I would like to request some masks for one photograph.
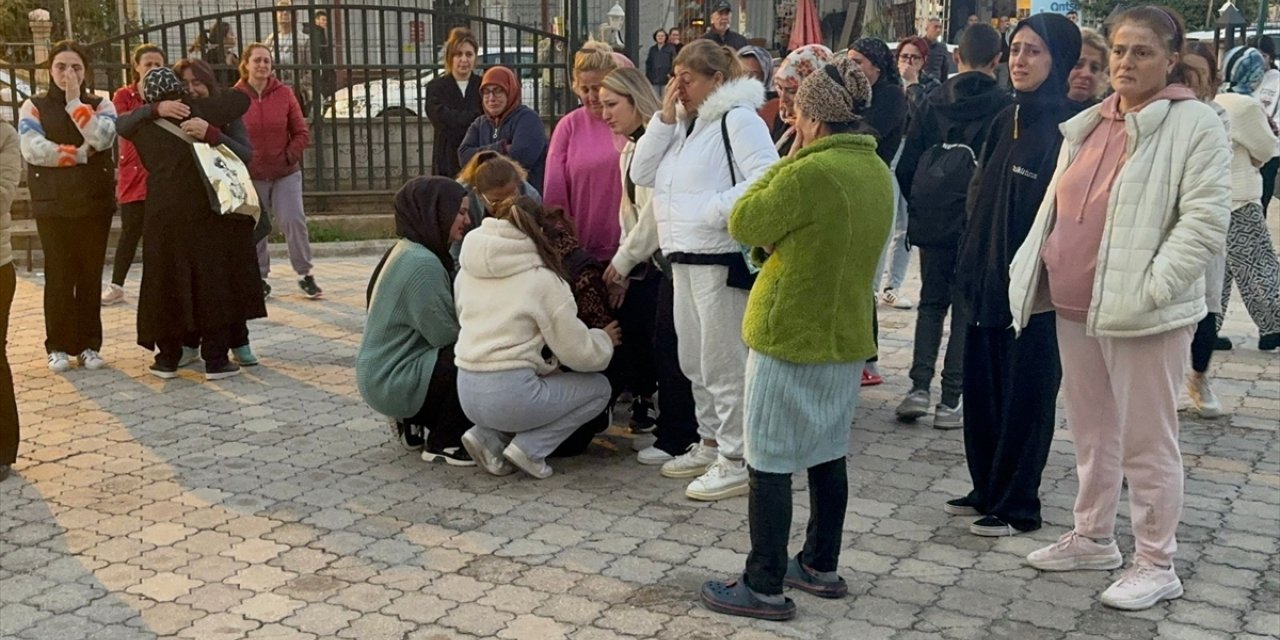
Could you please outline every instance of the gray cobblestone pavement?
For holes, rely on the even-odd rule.
[[[1059,430],[1044,478],[1045,529],[1017,538],[983,539],[967,534],[968,519],[945,516],[942,501],[968,490],[960,432],[893,423],[891,410],[906,389],[913,312],[881,309],[883,386],[864,391],[849,461],[851,493],[841,565],[851,596],[836,602],[796,595],[801,614],[791,623],[756,622],[713,615],[696,604],[696,589],[704,579],[740,573],[748,546],[745,497],[704,505],[683,498],[683,485],[635,463],[627,440],[611,432],[582,457],[559,462],[551,479],[492,478],[477,470],[428,465],[390,443],[384,422],[361,402],[352,379],[366,283],[374,257],[320,260],[315,271],[327,294],[321,302],[304,301],[285,278],[276,278],[269,319],[250,326],[262,365],[237,378],[205,384],[198,369],[166,382],[147,375],[148,354],[133,345],[136,278],[129,284],[130,304],[105,309],[108,369],[52,374],[43,364],[40,278],[21,272],[8,347],[17,383],[24,441],[14,477],[0,485],[0,637],[27,639],[305,639],[324,638],[442,640],[453,638],[552,639],[672,638],[683,640],[806,638],[923,640],[931,638],[1280,638],[1280,357],[1256,351],[1256,333],[1238,302],[1223,334],[1237,338],[1236,351],[1216,354],[1217,389],[1232,415],[1212,422],[1185,416],[1181,433],[1188,481],[1177,568],[1187,587],[1184,598],[1137,614],[1106,610],[1096,599],[1109,582],[1107,573],[1040,574],[1022,563],[1024,554],[1055,539],[1068,528],[1076,484],[1072,443],[1066,430]],[[1133,548],[1124,505],[1119,530],[1122,549]],[[796,522],[807,518],[807,495],[796,493]]]

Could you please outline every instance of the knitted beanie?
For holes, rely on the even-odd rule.
[[[871,86],[858,64],[845,58],[837,60],[805,78],[801,83],[795,100],[797,111],[810,119],[825,123],[853,122],[861,118],[855,114],[868,106],[871,98]]]

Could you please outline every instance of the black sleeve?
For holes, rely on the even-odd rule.
[[[903,151],[896,169],[896,174],[903,196],[909,199],[915,172],[920,159],[924,152],[935,144],[938,137],[935,124],[933,107],[926,101],[915,116],[909,123],[903,145]]]

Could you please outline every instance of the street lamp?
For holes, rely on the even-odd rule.
[[[1228,0],[1219,9],[1219,16],[1216,22],[1215,35],[1215,49],[1221,51],[1227,51],[1234,48],[1238,31],[1241,44],[1246,41],[1249,22],[1230,0]],[[1225,35],[1225,49],[1221,48],[1221,41]]]

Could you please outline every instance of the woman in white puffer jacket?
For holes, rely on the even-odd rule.
[[[692,383],[701,440],[690,446],[688,452],[663,464],[662,475],[674,478],[696,478],[685,491],[688,497],[701,500],[717,500],[748,493],[748,475],[742,451],[746,349],[740,333],[753,274],[749,270],[741,246],[728,235],[727,218],[740,195],[778,159],[768,128],[756,112],[765,100],[763,84],[745,75],[736,52],[704,39],[686,45],[675,59],[676,74],[669,85],[661,112],[654,116],[637,144],[630,172],[635,185],[653,188],[653,208],[662,253],[672,264],[674,284],[674,311],[681,367]]]
[[[1113,534],[1122,483],[1128,480],[1136,550],[1133,565],[1100,596],[1103,604],[1120,609],[1144,609],[1183,593],[1173,562],[1183,498],[1183,469],[1178,440],[1177,401],[1195,325],[1206,315],[1204,276],[1208,262],[1224,245],[1229,215],[1229,145],[1219,116],[1184,85],[1168,84],[1168,76],[1178,68],[1185,35],[1180,17],[1169,9],[1144,5],[1124,11],[1114,22],[1109,66],[1114,95],[1063,124],[1064,143],[1053,179],[1033,227],[1011,265],[1010,300],[1015,329],[1025,325],[1033,310],[1047,300],[1056,313],[1068,425],[1076,445],[1079,489],[1074,509],[1074,528],[1054,544],[1031,553],[1027,562],[1041,570],[1115,569],[1124,563]]]

